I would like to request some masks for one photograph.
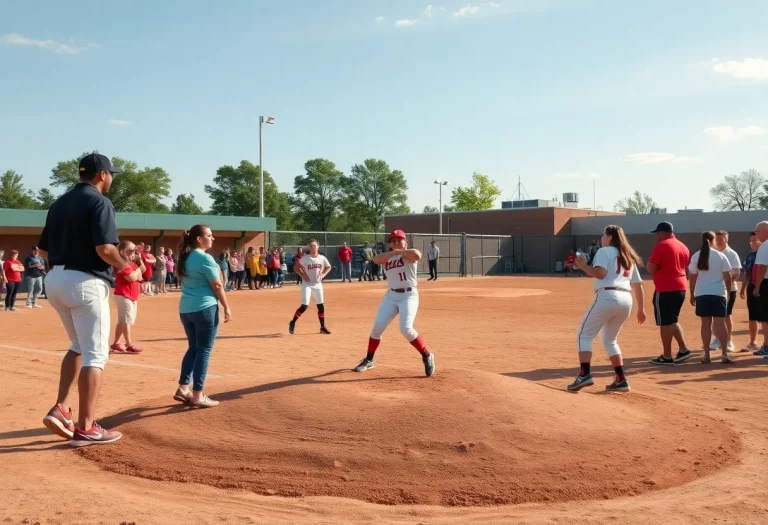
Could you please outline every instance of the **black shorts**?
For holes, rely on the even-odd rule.
[[[678,323],[679,315],[686,298],[686,291],[661,292],[654,292],[653,301],[655,318],[657,326],[670,326]]]
[[[699,317],[704,317],[725,318],[727,314],[727,301],[725,297],[722,296],[706,295],[696,297],[696,315]]]
[[[727,315],[731,317],[733,310],[736,300],[737,296],[737,292],[735,291],[731,291],[728,298],[727,305]]]
[[[746,299],[748,311],[749,321],[763,322],[767,319],[763,312],[760,298],[754,297],[754,292],[755,286],[752,284],[748,284],[746,292]]]

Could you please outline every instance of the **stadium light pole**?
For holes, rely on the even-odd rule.
[[[268,117],[260,116],[259,119],[259,184],[260,206],[259,214],[260,218],[264,218],[264,191],[263,168],[263,153],[262,134],[263,124],[275,124],[276,121],[274,117]]]
[[[442,234],[443,227],[442,224],[442,214],[443,210],[442,203],[442,187],[450,184],[449,181],[446,181],[439,179],[434,180],[434,184],[439,185],[439,234],[443,235]]]

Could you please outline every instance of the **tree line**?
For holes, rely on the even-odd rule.
[[[751,169],[737,174],[731,174],[724,177],[723,181],[709,190],[716,211],[744,211],[768,209],[768,181],[758,170]],[[614,209],[630,215],[649,214],[659,207],[654,198],[639,191],[635,191],[631,196],[621,199],[615,204]]]
[[[408,183],[402,171],[391,168],[384,160],[370,159],[352,166],[347,175],[328,159],[317,158],[306,161],[303,175],[295,176],[292,193],[281,191],[268,171],[264,171],[264,207],[266,216],[276,218],[278,230],[335,231],[381,231],[386,215],[413,214],[407,203]],[[212,182],[203,187],[212,203],[209,210],[203,209],[192,194],[179,194],[170,206],[164,203],[170,198],[171,176],[161,167],[139,167],[138,163],[113,156],[112,163],[125,170],[115,178],[107,195],[118,212],[189,214],[193,215],[258,216],[260,206],[259,183],[259,166],[243,159],[238,166],[225,165],[218,168]],[[72,188],[79,180],[78,164],[86,152],[76,158],[60,162],[51,170],[50,187],[40,189],[37,193],[24,187],[22,175],[12,170],[6,171],[0,178],[0,208],[48,210],[58,195]],[[445,206],[446,211],[460,211],[490,209],[502,190],[486,175],[474,173],[471,186],[452,189],[451,204]],[[439,211],[429,206],[424,209],[425,213]]]

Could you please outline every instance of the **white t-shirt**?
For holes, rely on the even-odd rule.
[[[595,254],[592,266],[606,269],[606,276],[602,279],[593,279],[594,290],[598,290],[606,288],[615,288],[625,290],[630,290],[631,284],[642,282],[637,266],[633,265],[630,270],[621,266],[618,249],[612,246],[600,248]]]
[[[428,259],[428,260],[432,261],[438,258],[440,254],[440,250],[438,246],[432,247],[431,246],[427,249]]]
[[[725,246],[727,247],[721,252],[725,256],[729,263],[732,269],[737,269],[741,270],[742,266],[738,253],[729,246]],[[737,278],[734,278],[732,284],[732,291],[738,291],[738,285]]]
[[[756,257],[754,264],[768,266],[768,242],[762,243],[757,252]],[[754,284],[759,285],[759,282]],[[768,277],[768,274],[765,275]]]
[[[302,283],[308,286],[313,286],[321,284],[320,277],[322,274],[325,267],[330,266],[326,256],[320,255],[313,257],[309,254],[305,254],[300,261],[300,264],[304,269],[309,279]]]
[[[697,251],[691,258],[689,269],[690,274],[694,275],[698,275],[693,296],[699,297],[709,295],[727,297],[723,274],[732,270],[730,263],[724,254],[714,249],[710,249],[709,262],[709,270],[700,271],[697,266],[700,256],[700,251]]]
[[[408,261],[401,255],[395,255],[383,265],[385,275],[389,288],[394,289],[417,288],[417,263]]]

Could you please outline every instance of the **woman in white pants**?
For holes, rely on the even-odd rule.
[[[601,240],[602,246],[595,255],[591,267],[582,255],[577,257],[575,266],[594,279],[593,283],[595,294],[594,300],[584,316],[577,335],[577,341],[580,365],[580,371],[574,382],[567,387],[568,391],[575,392],[594,383],[591,373],[592,341],[599,333],[604,347],[614,368],[615,374],[614,382],[606,386],[606,391],[629,392],[630,387],[624,373],[621,351],[617,341],[618,334],[631,313],[633,304],[633,292],[637,302],[637,319],[640,324],[644,323],[646,316],[644,308],[644,294],[638,268],[643,263],[627,240],[621,227],[612,225],[606,227]]]

